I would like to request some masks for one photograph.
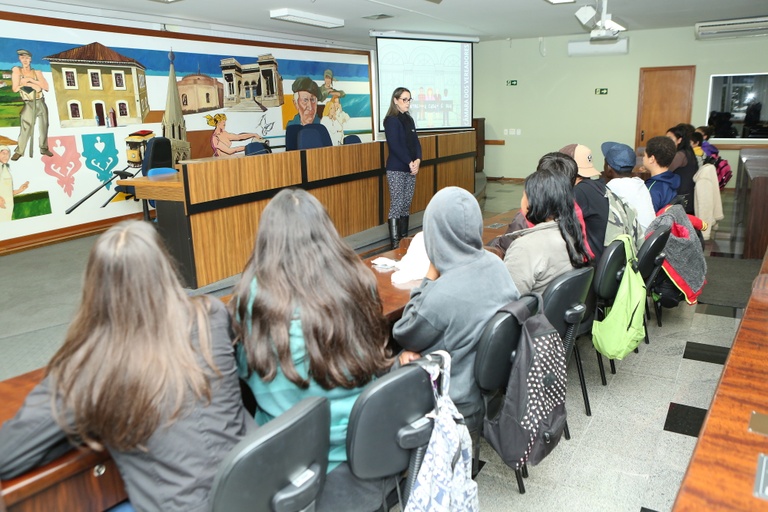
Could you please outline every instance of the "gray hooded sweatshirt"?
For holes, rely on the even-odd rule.
[[[441,190],[433,197],[426,209],[423,219],[424,242],[428,256],[441,275],[435,280],[424,279],[421,285],[413,290],[401,318],[393,326],[393,335],[402,348],[423,354],[445,349],[452,357],[451,376],[449,393],[453,401],[465,416],[481,410],[481,396],[474,377],[474,363],[477,343],[485,326],[500,307],[519,298],[519,293],[509,273],[501,259],[484,249],[482,240],[483,222],[479,206],[472,194],[458,187],[449,187]]]

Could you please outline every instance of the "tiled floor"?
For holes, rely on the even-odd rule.
[[[593,416],[586,417],[575,367],[570,365],[567,402],[572,440],[563,440],[553,453],[537,467],[531,467],[524,496],[518,493],[513,473],[483,441],[480,458],[486,463],[477,477],[482,511],[539,510],[597,511],[670,511],[692,452],[703,417],[711,400],[741,316],[741,311],[717,306],[682,306],[664,311],[662,328],[652,319],[649,326],[650,345],[640,345],[638,353],[616,362],[617,374],[608,374],[608,385],[601,386],[595,353],[588,338],[579,339]],[[4,292],[0,306],[0,380],[43,366],[60,344],[79,298],[80,280],[93,238],[85,238],[1,257]],[[485,218],[518,207],[523,188],[520,183],[488,182],[484,204]],[[726,216],[713,240],[707,243],[707,252],[731,255],[740,253],[740,243],[731,244],[728,221],[733,201],[728,193],[723,197]]]

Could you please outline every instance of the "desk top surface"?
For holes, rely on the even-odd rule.
[[[768,346],[765,334],[768,329],[768,273],[768,252],[761,271],[754,283],[752,293],[728,357],[717,389],[674,506],[674,511],[722,510],[727,511],[768,510],[768,501],[753,496],[759,454],[768,454],[768,436],[748,430],[752,411],[768,415],[768,365],[766,357]]]

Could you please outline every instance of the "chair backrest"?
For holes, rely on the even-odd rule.
[[[142,163],[142,175],[147,176],[150,169],[157,168],[172,168],[174,164],[173,159],[173,154],[170,139],[156,136],[148,141],[146,146]]]
[[[593,279],[593,288],[597,299],[608,300],[612,300],[617,293],[622,270],[626,265],[626,256],[623,243],[619,240],[615,240],[605,248],[597,265]]]
[[[427,372],[417,365],[407,365],[391,372],[369,384],[355,402],[349,417],[346,442],[348,463],[353,474],[361,479],[383,478],[401,473],[408,468],[412,451],[420,446],[427,447],[433,424],[424,417],[435,408],[435,400],[432,385]]]
[[[479,388],[484,395],[505,389],[508,382],[511,369],[521,333],[522,327],[509,312],[497,312],[491,319],[483,331],[478,342],[474,368],[475,378]],[[533,314],[538,304],[535,298],[531,296],[525,296],[521,298]]]
[[[297,142],[298,149],[308,149],[332,146],[333,144],[330,135],[325,127],[321,124],[315,124],[317,123],[305,125],[298,133]]]
[[[286,126],[285,139],[285,143],[286,151],[289,151],[298,149],[298,134],[304,126],[298,124],[290,125]]]
[[[262,142],[255,141],[246,145],[244,151],[245,156],[249,156],[254,155],[271,153],[270,147]]]
[[[592,282],[594,271],[593,267],[585,267],[569,271],[559,276],[549,284],[543,294],[544,311],[545,315],[550,322],[559,332],[565,346],[566,362],[570,357],[576,336],[576,332],[586,310],[585,303]]]
[[[650,284],[649,280],[662,264],[665,258],[660,257],[665,247],[670,236],[671,227],[657,229],[657,230],[648,237],[639,249],[637,254],[638,268],[647,286]]]
[[[325,397],[311,397],[301,401],[289,410],[258,429],[251,435],[240,441],[222,462],[215,477],[209,499],[210,507],[213,512],[227,512],[237,510],[260,510],[280,512],[300,511],[313,504],[325,481],[328,459],[330,428],[330,405]]]
[[[344,137],[343,142],[343,144],[354,144],[361,143],[361,140],[359,136],[354,134],[352,134]]]

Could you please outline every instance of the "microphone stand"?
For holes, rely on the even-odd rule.
[[[76,203],[65,211],[65,214],[69,214],[77,208],[83,203],[99,191],[117,178],[124,179],[134,177],[141,171],[141,167],[134,175],[126,171],[130,166],[130,165],[119,171],[113,171],[114,176],[100,185]],[[118,194],[116,193],[101,207],[104,207]]]

